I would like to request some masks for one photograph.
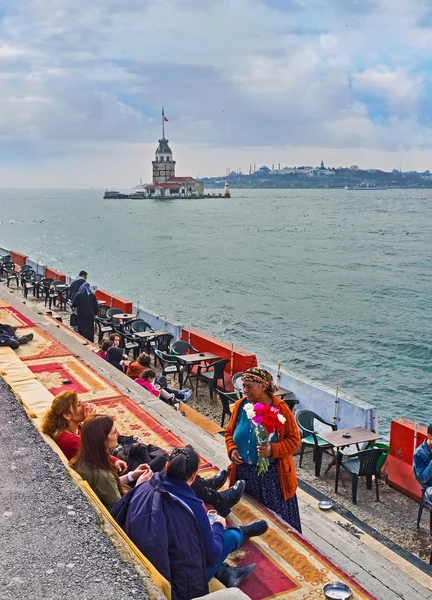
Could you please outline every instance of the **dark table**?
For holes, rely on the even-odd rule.
[[[208,363],[210,363],[220,359],[220,356],[208,352],[202,353],[195,353],[183,355],[179,355],[175,356],[175,357],[179,363],[184,369],[186,373],[186,378],[183,379],[182,372],[178,378],[182,380],[179,381],[181,389],[185,385],[187,380],[191,378],[192,374],[192,369],[194,365],[200,365],[203,361],[208,367]]]

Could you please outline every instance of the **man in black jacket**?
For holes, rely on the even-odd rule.
[[[69,296],[70,294],[70,300],[72,303],[81,286],[87,279],[87,275],[89,274],[87,274],[84,270],[80,271],[79,275],[72,283],[71,282]]]

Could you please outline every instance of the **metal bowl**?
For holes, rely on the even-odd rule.
[[[349,438],[351,437],[351,433],[349,432],[345,432],[341,435],[345,438]]]
[[[323,501],[319,501],[318,504],[318,508],[325,511],[333,508],[333,505],[331,501],[325,500]]]
[[[346,584],[342,582],[336,581],[324,585],[323,590],[326,599],[331,600],[349,600],[352,596],[352,591],[350,587]]]

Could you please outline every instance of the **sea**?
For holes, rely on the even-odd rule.
[[[256,353],[260,361],[275,364],[319,382],[379,407],[380,430],[386,435],[392,418],[406,417],[425,425],[432,421],[432,190],[232,190],[232,199],[103,200],[103,190],[0,190],[0,246],[21,251],[32,259],[69,274],[88,271],[90,283],[131,300],[143,308],[186,326],[191,326]]]

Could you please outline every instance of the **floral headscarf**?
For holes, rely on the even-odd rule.
[[[273,377],[267,370],[257,367],[252,367],[243,373],[242,377],[241,377],[243,381],[249,381],[258,383],[266,385],[265,391],[273,393],[278,390],[278,386],[273,382]]]

